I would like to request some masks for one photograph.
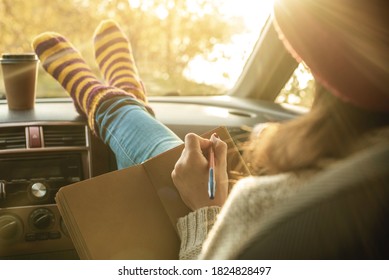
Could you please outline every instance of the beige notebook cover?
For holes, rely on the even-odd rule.
[[[142,164],[109,173],[61,188],[56,196],[57,205],[76,249],[81,259],[177,259],[180,246],[180,242],[176,229],[177,218],[187,215],[190,211],[182,201],[171,179],[171,172],[183,149],[182,145],[148,160]],[[224,127],[220,127],[202,136],[208,138],[216,131],[220,138],[228,143],[228,170],[234,170],[233,174],[245,176],[250,175],[228,132]]]

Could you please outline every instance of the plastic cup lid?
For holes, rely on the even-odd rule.
[[[38,60],[37,55],[34,53],[23,53],[19,54],[3,53],[1,59],[2,63],[6,63],[8,62],[13,63],[11,62],[26,61],[34,61]]]

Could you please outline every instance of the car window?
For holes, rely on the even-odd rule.
[[[0,4],[0,53],[10,53],[31,52],[31,42],[34,36],[45,31],[52,31],[60,33],[68,38],[80,51],[94,71],[98,74],[97,67],[93,57],[92,36],[95,28],[102,19],[111,18],[117,20],[132,42],[134,54],[141,76],[146,85],[149,95],[212,95],[223,94],[233,87],[241,72],[247,59],[251,53],[263,26],[271,12],[272,0],[253,1],[249,0],[78,0],[53,0],[49,3],[45,0],[2,0]],[[63,97],[68,95],[63,89],[40,68],[37,97]],[[4,96],[4,84],[0,82],[0,95]]]
[[[275,101],[277,103],[284,104],[301,107],[307,109],[311,108],[315,94],[315,81],[309,69],[302,63],[300,63],[293,73],[291,77],[284,87],[280,92]]]

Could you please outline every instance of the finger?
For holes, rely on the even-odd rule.
[[[185,149],[189,151],[202,151],[207,149],[210,147],[211,143],[208,139],[203,138],[193,133],[190,133],[185,136]]]

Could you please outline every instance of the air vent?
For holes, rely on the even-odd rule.
[[[0,128],[0,150],[17,149],[21,149],[26,148],[26,144],[25,127],[3,127],[5,128]]]
[[[44,144],[45,147],[51,147],[86,146],[86,135],[85,126],[43,126],[43,130]]]

